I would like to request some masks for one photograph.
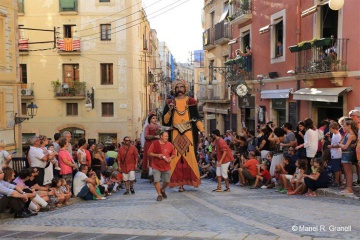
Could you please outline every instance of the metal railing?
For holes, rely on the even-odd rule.
[[[348,39],[334,39],[328,38],[326,39],[321,39],[316,41],[310,46],[295,52],[295,74],[298,75],[305,74],[333,72],[344,71],[348,71],[347,58],[347,53]]]
[[[59,86],[54,89],[55,91],[55,97],[85,97],[86,95],[86,84],[85,82],[81,82],[75,81],[73,82],[63,83]]]
[[[247,14],[251,14],[251,0],[248,0],[242,1],[239,0],[232,4],[232,8],[231,15],[232,20],[242,16],[242,15]]]
[[[209,28],[203,32],[203,48],[205,49],[212,48],[210,47],[214,46],[214,29],[215,28],[211,27]]]
[[[224,20],[220,22],[216,24],[215,23],[214,43],[219,42],[223,40],[229,40],[231,37],[230,24],[227,24],[227,20]]]

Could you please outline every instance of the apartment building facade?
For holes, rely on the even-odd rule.
[[[21,117],[19,113],[20,107],[20,98],[19,93],[20,85],[18,81],[18,56],[17,33],[17,5],[15,1],[7,0],[0,2],[0,139],[5,141],[6,149],[10,152],[19,148],[20,143],[16,140],[20,138],[21,126],[20,124],[16,124],[15,117]]]
[[[228,103],[222,105],[230,112],[236,113],[236,120],[232,121],[230,128],[234,128],[234,122],[238,131],[243,127],[252,129],[271,120],[280,126],[285,122],[290,122],[295,126],[299,120],[309,117],[317,123],[326,118],[335,119],[347,114],[351,109],[359,107],[359,97],[356,93],[359,75],[359,64],[356,60],[360,49],[356,41],[359,35],[360,28],[355,26],[356,19],[354,13],[359,10],[360,4],[356,1],[345,1],[344,5],[336,11],[331,8],[328,1],[313,0],[295,1],[274,0],[270,1],[212,1],[204,1],[205,24],[204,39],[205,61],[209,67],[212,60],[216,66],[226,69],[235,69],[239,72],[243,71],[243,62],[236,61],[236,55],[235,50],[239,49],[245,53],[247,45],[251,47],[251,78],[241,78],[237,85],[230,87],[231,92]],[[205,118],[209,128],[228,129],[224,120],[229,117],[214,113],[204,108]],[[216,25],[225,20],[230,32],[227,36],[225,30],[220,30],[224,40],[221,44],[216,42]],[[245,85],[245,91],[237,92],[239,85]],[[230,55],[225,56],[227,48]],[[206,105],[215,104],[214,100]],[[210,115],[210,120],[206,119],[206,115]],[[332,0],[333,7],[336,0]],[[211,76],[209,69],[207,75]],[[230,76],[235,74],[230,71]]]
[[[33,4],[29,1],[24,0],[19,2],[21,10],[19,18],[20,36],[20,63],[22,88],[22,108],[31,101],[36,103],[39,108],[37,116],[29,121],[23,123],[23,143],[33,134],[43,134],[51,138],[55,132],[71,131],[75,142],[83,136],[90,141],[108,144],[121,142],[124,136],[139,137],[147,113],[152,107],[148,74],[156,57],[157,43],[156,34],[152,35],[149,23],[141,3],[135,4],[131,1],[99,0],[84,1],[74,0],[57,0],[49,1],[39,4]],[[38,31],[29,29],[54,30],[52,31]],[[34,41],[38,44],[29,44]]]

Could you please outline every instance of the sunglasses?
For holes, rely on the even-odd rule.
[[[130,140],[123,140],[126,142],[130,142]]]

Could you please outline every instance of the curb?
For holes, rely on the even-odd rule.
[[[316,190],[316,194],[320,196],[325,196],[336,197],[346,199],[351,199],[358,200],[360,199],[356,194],[346,195],[342,195],[339,190],[337,190],[330,188],[321,188]]]

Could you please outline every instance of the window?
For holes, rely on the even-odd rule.
[[[27,115],[27,110],[26,105],[27,107],[26,103],[21,103],[21,115]]]
[[[66,103],[66,115],[69,116],[78,116],[78,104],[76,103]]]
[[[110,2],[110,0],[99,0],[99,2]]]
[[[20,64],[20,79],[21,83],[26,84],[27,82],[27,65],[25,64]]]
[[[101,68],[101,84],[104,85],[112,85],[113,83],[113,64],[100,64]]]
[[[59,0],[60,7],[59,10],[61,12],[77,12],[77,2],[79,1],[75,0]]]
[[[275,63],[284,62],[285,60],[286,55],[286,51],[284,50],[286,46],[286,38],[284,37],[286,32],[286,10],[284,9],[272,15],[271,14],[270,21],[269,29],[270,33],[270,62],[271,64]]]
[[[110,117],[114,116],[114,107],[113,103],[108,103],[104,102],[106,103],[102,103],[102,116],[106,117]]]
[[[6,62],[6,50],[5,45],[6,47],[5,40],[5,34],[2,33],[5,33],[5,23],[4,18],[1,14],[0,16],[0,66],[5,66]]]
[[[73,38],[76,27],[76,25],[64,25],[64,38]]]
[[[63,82],[66,83],[70,83],[75,81],[79,81],[79,64],[64,64],[63,67]]]
[[[283,56],[283,48],[282,44],[283,40],[283,22],[281,19],[275,26],[275,37],[276,41],[275,48],[275,55],[276,57],[280,57]]]
[[[6,128],[6,92],[4,91],[0,91],[0,129],[5,128]]]
[[[101,40],[111,40],[111,24],[102,24],[100,25],[101,31]]]
[[[20,13],[24,13],[24,0],[18,0],[18,12]]]

